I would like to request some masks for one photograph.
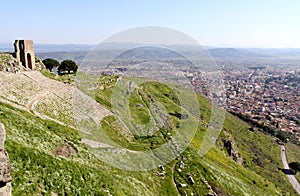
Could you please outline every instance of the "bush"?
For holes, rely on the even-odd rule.
[[[296,173],[300,171],[300,163],[298,162],[293,162],[289,163],[289,165],[290,169],[294,171]]]

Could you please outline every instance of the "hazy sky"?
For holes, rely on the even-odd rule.
[[[14,39],[32,39],[37,43],[91,43],[96,44],[113,34],[130,28],[144,26],[159,26],[172,28],[187,34],[203,45],[222,46],[265,47],[296,47],[300,48],[300,0],[196,0],[192,1],[160,0],[67,0],[26,0],[1,1],[0,8],[0,13],[1,19],[0,42],[13,42]]]

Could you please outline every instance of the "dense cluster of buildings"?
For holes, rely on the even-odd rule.
[[[299,141],[300,137],[300,69],[296,66],[290,66],[286,67],[256,67],[251,69],[247,68],[242,68],[238,70],[228,70],[224,72],[224,80],[226,91],[226,109],[232,112],[251,117],[256,122],[272,127],[277,130],[279,130],[293,134]],[[197,88],[197,90],[203,94],[208,95],[209,90],[206,85],[205,80],[198,77],[198,79],[194,80],[194,84]]]

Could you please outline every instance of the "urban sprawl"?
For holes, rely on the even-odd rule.
[[[269,66],[267,67],[259,67],[225,70],[223,75],[226,91],[225,95],[226,99],[226,109],[231,112],[250,117],[254,122],[268,126],[294,135],[297,140],[300,141],[300,98],[299,94],[300,86],[300,68],[297,66],[273,67]],[[205,74],[199,77],[194,78],[193,83],[197,91],[209,97],[209,89],[206,88]]]

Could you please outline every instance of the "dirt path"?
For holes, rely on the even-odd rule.
[[[175,162],[173,166],[171,168],[172,173],[171,174],[172,182],[179,196],[180,195],[181,195],[178,190],[177,187],[174,177],[174,173],[176,164],[178,162]]]
[[[28,104],[27,105],[27,109],[30,111],[34,111],[35,105],[37,105],[39,101],[43,98],[48,95],[48,92],[45,92],[45,93],[35,96],[33,99],[29,100]]]
[[[113,148],[113,147],[107,144],[99,142],[96,141],[83,138],[81,141],[83,143],[88,145],[92,148]]]
[[[297,180],[294,175],[288,174],[287,173],[287,177],[289,181],[298,194],[299,196],[300,194],[300,185],[298,181]],[[289,168],[286,156],[286,151],[284,145],[279,146],[281,147],[281,158],[283,163],[284,169],[288,170],[291,168]]]

